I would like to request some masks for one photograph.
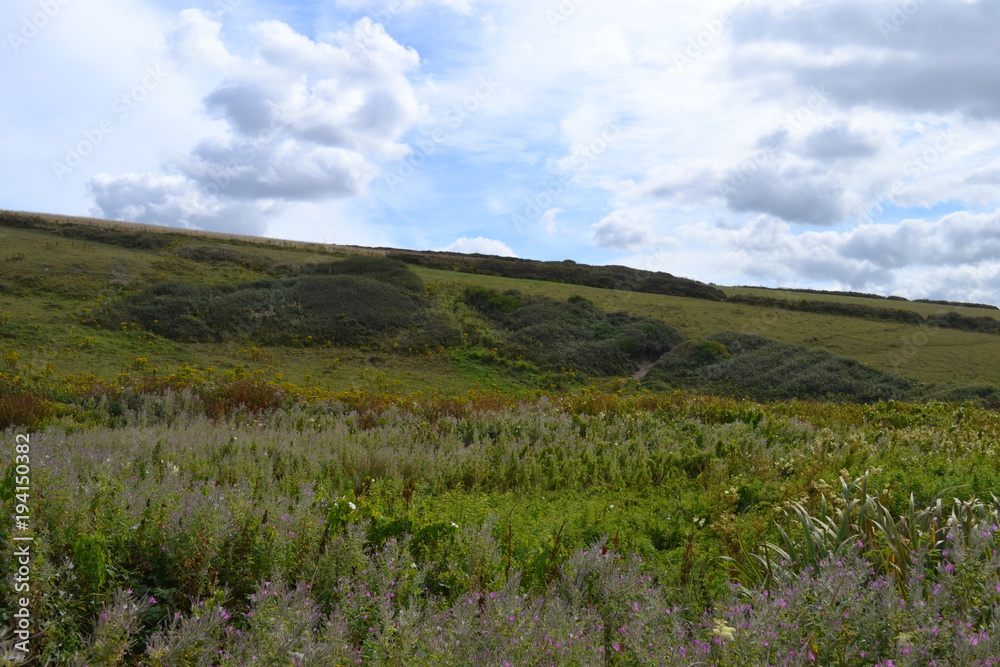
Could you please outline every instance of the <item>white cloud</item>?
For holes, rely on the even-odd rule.
[[[253,27],[255,56],[246,59],[230,54],[220,39],[220,24],[198,10],[183,12],[171,38],[178,56],[213,64],[224,78],[204,99],[206,109],[226,124],[223,134],[203,138],[190,153],[165,160],[163,174],[102,174],[91,182],[100,215],[171,225],[231,226],[239,220],[233,211],[247,216],[247,229],[261,230],[262,220],[281,209],[280,203],[361,196],[379,170],[374,161],[403,157],[409,148],[398,140],[422,113],[407,75],[419,67],[418,55],[390,38],[382,27],[365,18],[336,36],[336,44],[312,41],[278,21],[260,22]],[[176,203],[196,200],[211,203],[196,210]],[[137,204],[145,195],[151,205]]]
[[[867,224],[843,231],[812,231],[794,234],[789,223],[767,216],[761,216],[741,228],[728,229],[703,223],[683,228],[679,233],[687,241],[723,251],[731,269],[770,284],[828,283],[851,289],[923,298],[935,294],[957,300],[971,300],[970,293],[994,303],[1000,303],[1000,283],[990,281],[1000,268],[1000,215],[999,211],[984,214],[956,213],[933,220],[907,220],[897,224]],[[934,276],[924,281],[920,276]]]
[[[603,248],[628,251],[651,250],[676,243],[675,239],[658,237],[654,232],[646,215],[638,212],[627,210],[619,210],[591,226],[594,242],[598,246]]]
[[[506,244],[497,240],[482,237],[468,238],[464,237],[458,239],[449,245],[441,249],[443,251],[470,254],[479,254],[500,256],[507,257],[517,257],[513,250]]]
[[[379,17],[410,11],[425,6],[433,6],[438,5],[467,16],[472,13],[475,0],[335,0],[338,6],[349,9],[368,11]]]
[[[202,229],[239,234],[262,235],[266,232],[265,218],[277,207],[276,202],[265,200],[238,202],[227,201],[200,191],[193,182],[181,175],[146,174],[98,174],[89,183],[96,205],[92,215],[132,221],[150,222],[185,228]]]
[[[557,208],[552,208],[543,213],[538,222],[539,226],[545,231],[547,235],[552,236],[556,233],[559,224],[556,220],[556,216],[563,211],[563,209]]]
[[[0,205],[83,214],[90,192],[101,214],[174,224],[253,229],[311,239],[337,236],[382,245],[437,248],[455,239],[495,239],[518,231],[540,259],[643,264],[705,280],[897,290],[923,296],[996,293],[991,212],[1000,205],[1000,75],[993,65],[1000,34],[1000,5],[959,0],[911,3],[920,10],[884,27],[898,3],[855,0],[805,3],[800,0],[623,0],[613,3],[518,0],[342,0],[310,7],[271,0],[240,4],[230,12],[169,11],[164,0],[91,0],[85,12],[71,2],[0,73],[10,103],[0,106],[0,177],[8,184]],[[146,66],[164,60],[172,75],[65,180],[56,184],[49,167],[106,116],[113,101],[141,82]],[[37,0],[9,0],[0,9],[5,26],[37,10]],[[405,167],[416,174],[398,191],[380,177]]]

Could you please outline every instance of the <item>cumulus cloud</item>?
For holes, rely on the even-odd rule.
[[[821,84],[828,86],[838,103],[847,106],[879,106],[899,110],[947,114],[957,111],[974,118],[1000,118],[1000,69],[982,66],[996,57],[996,45],[1000,40],[1000,6],[993,2],[954,0],[935,2],[873,4],[862,0],[850,0],[825,4],[768,4],[740,13],[734,28],[734,41],[745,49],[732,61],[735,72],[772,76],[774,86],[795,84],[807,86]],[[771,56],[767,45],[797,46],[794,59]]]
[[[970,293],[995,303],[1000,301],[1000,284],[990,281],[1000,268],[1000,214],[1000,210],[991,213],[975,214],[963,212],[946,215],[937,220],[907,220],[897,224],[867,224],[843,231],[812,231],[795,234],[788,222],[762,215],[739,229],[729,229],[706,223],[691,226],[684,230],[685,238],[713,247],[729,249],[728,261],[739,265],[738,269],[765,281],[794,284],[809,281],[829,281],[849,288],[890,293],[904,291],[911,296],[920,297],[937,294],[960,300],[970,300]],[[918,279],[924,274],[936,276],[929,282]]]
[[[594,243],[599,247],[627,251],[634,251],[646,249],[652,249],[676,243],[675,239],[661,238],[654,233],[646,215],[628,210],[620,210],[613,213],[591,226]]]
[[[459,239],[440,250],[444,251],[471,254],[479,254],[500,256],[507,257],[517,257],[513,250],[506,244],[498,240],[481,237],[470,238],[464,237]]]
[[[253,26],[254,56],[245,59],[231,54],[220,39],[220,24],[198,10],[183,11],[171,38],[175,52],[180,59],[196,59],[219,69],[223,79],[204,99],[205,111],[224,122],[224,133],[202,139],[189,154],[170,157],[159,174],[102,174],[91,182],[98,215],[162,224],[214,228],[234,225],[244,215],[247,228],[261,232],[264,218],[287,203],[362,196],[379,170],[375,161],[401,158],[409,149],[399,139],[418,119],[422,111],[407,75],[419,68],[419,55],[391,39],[382,26],[364,18],[335,37],[332,43],[314,41],[273,20]]]
[[[356,10],[360,9],[374,12],[378,14],[392,14],[404,11],[408,11],[425,6],[442,6],[463,15],[468,15],[472,13],[475,0],[337,0],[336,4],[341,7]]]
[[[262,235],[266,230],[266,218],[277,210],[278,204],[273,201],[264,200],[237,202],[227,201],[200,191],[192,181],[180,175],[138,174],[98,174],[91,180],[89,188],[96,203],[93,215],[131,221],[146,222],[193,229],[208,229],[221,232],[254,235]]]

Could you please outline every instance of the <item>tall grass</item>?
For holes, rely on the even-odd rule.
[[[37,657],[58,664],[248,664],[252,659],[303,664],[504,664],[694,664],[872,664],[886,660],[939,660],[938,664],[991,664],[998,582],[991,542],[998,509],[979,500],[1000,487],[996,450],[1000,426],[994,413],[969,406],[880,404],[869,407],[799,402],[772,405],[680,394],[666,396],[587,393],[527,400],[498,395],[408,398],[356,393],[310,404],[234,382],[213,397],[189,389],[98,397],[90,408],[95,426],[81,431],[67,421],[32,436],[35,527],[33,618],[38,619]],[[13,499],[12,467],[6,461],[0,473],[2,508]],[[824,481],[839,476],[862,483],[845,483],[839,494]],[[9,599],[0,606],[0,626],[10,625]],[[948,649],[934,643],[935,633],[948,638]]]

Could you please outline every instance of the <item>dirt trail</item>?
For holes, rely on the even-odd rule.
[[[643,379],[652,367],[656,361],[650,360],[644,360],[640,363],[640,367],[631,378],[638,381]]]

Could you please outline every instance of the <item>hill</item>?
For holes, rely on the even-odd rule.
[[[198,374],[206,378],[251,377],[328,392],[377,387],[405,392],[434,391],[569,389],[594,383],[623,382],[656,391],[682,387],[760,398],[836,398],[862,401],[925,397],[994,400],[1000,369],[1000,310],[979,304],[936,304],[870,295],[713,286],[666,274],[631,269],[469,255],[302,243],[87,219],[1,212],[0,229],[7,255],[0,271],[0,344],[7,381],[63,386],[115,382],[121,379]],[[712,364],[696,364],[669,352],[685,342],[690,347],[714,340],[730,355]],[[770,372],[779,360],[796,360],[803,367],[793,373]]]
[[[0,664],[247,664],[259,659],[296,664],[430,665],[467,663],[654,664],[757,664],[790,655],[794,664],[987,664],[1000,654],[1000,590],[996,580],[1000,482],[996,320],[990,308],[908,302],[874,296],[719,287],[616,268],[472,257],[442,268],[441,255],[279,241],[0,212],[0,423],[11,452],[0,460],[0,504],[19,520],[0,522],[0,540],[30,540],[30,549],[0,553],[0,571],[30,573],[31,599],[0,593]],[[672,293],[626,289],[629,283],[668,286]]]

